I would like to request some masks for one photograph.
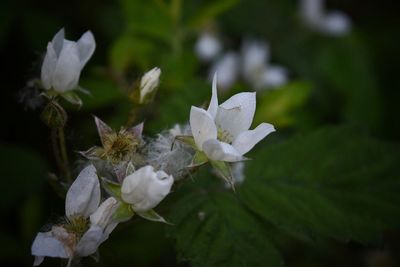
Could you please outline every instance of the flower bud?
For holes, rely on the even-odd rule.
[[[154,95],[159,84],[159,79],[161,72],[161,70],[157,67],[156,67],[144,74],[141,80],[140,85],[140,95],[139,102],[140,104],[144,104],[152,101]]]
[[[169,193],[174,180],[172,176],[167,174],[163,171],[159,171],[155,172],[152,166],[148,165],[148,166],[143,167],[138,170],[124,179],[121,189],[121,196],[124,201],[128,203],[133,205],[133,210],[139,212],[146,211],[153,208],[159,204],[165,197]]]
[[[52,89],[60,93],[63,93],[71,90],[77,87],[81,71],[94,52],[96,46],[93,34],[89,31],[83,34],[81,38],[76,42],[64,39],[64,29],[61,29],[47,45],[47,51],[41,69],[41,78],[43,87],[47,90]]]
[[[67,114],[63,107],[59,105],[56,101],[49,101],[43,110],[41,114],[41,119],[48,127],[53,128],[57,128],[64,127],[67,121]]]

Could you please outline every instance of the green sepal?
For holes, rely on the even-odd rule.
[[[129,220],[133,217],[135,213],[133,210],[131,205],[127,203],[123,202],[120,202],[120,204],[114,214],[113,213],[112,221],[119,222],[125,222]]]
[[[60,94],[63,99],[70,103],[74,105],[76,105],[80,108],[83,104],[83,103],[81,99],[75,92],[70,91],[68,92],[67,92]]]
[[[136,214],[143,218],[147,220],[158,222],[167,223],[165,224],[173,225],[167,221],[161,216],[152,209],[150,209],[150,210],[142,212],[136,212]]]
[[[193,136],[179,135],[175,137],[175,139],[181,142],[190,146],[196,150],[198,150],[198,148],[197,147]]]
[[[133,162],[129,162],[127,165],[125,173],[125,177],[126,177],[134,173],[135,171],[135,166],[131,163]]]
[[[195,155],[193,157],[191,165],[187,167],[197,167],[202,165],[208,162],[209,160],[204,152],[200,151],[196,151]]]
[[[234,180],[231,172],[231,168],[229,164],[229,163],[222,161],[210,161],[211,164],[213,168],[217,174],[219,176],[223,179],[232,187],[233,191],[235,191],[234,182]]]
[[[117,183],[111,181],[107,179],[102,177],[101,179],[102,185],[106,192],[112,196],[120,200],[121,200],[121,185]]]

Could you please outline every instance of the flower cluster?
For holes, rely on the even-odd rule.
[[[118,224],[127,221],[136,215],[148,220],[167,223],[165,219],[153,210],[172,190],[174,182],[188,177],[200,166],[209,163],[220,177],[230,186],[234,188],[235,179],[231,173],[237,173],[236,182],[244,179],[242,161],[247,159],[243,156],[275,129],[271,124],[262,123],[254,129],[250,130],[256,107],[256,92],[245,92],[234,95],[219,106],[217,92],[217,74],[213,79],[211,100],[207,110],[192,106],[189,117],[189,123],[184,126],[177,125],[172,129],[162,132],[155,138],[143,136],[144,123],[122,128],[117,132],[98,117],[94,117],[101,145],[79,153],[85,158],[86,165],[70,186],[66,195],[65,206],[65,217],[47,231],[38,233],[32,245],[32,253],[35,257],[34,265],[39,265],[45,257],[55,257],[68,259],[69,266],[83,257],[94,254],[102,243],[107,239]],[[80,72],[94,51],[94,37],[89,31],[76,43],[64,39],[64,31],[60,30],[49,44],[42,68],[42,80],[43,90],[53,92],[50,96],[55,98],[77,88]],[[138,89],[139,103],[144,105],[152,100],[159,84],[160,68],[154,68],[143,76]],[[58,110],[63,110],[61,104],[52,99]]]
[[[300,14],[302,19],[307,26],[312,29],[327,35],[336,36],[341,36],[347,34],[351,29],[351,22],[347,15],[342,12],[338,11],[334,11],[326,12],[324,5],[324,0],[300,0]]]
[[[218,72],[218,85],[224,90],[229,89],[240,77],[255,90],[262,90],[268,88],[276,88],[283,85],[288,82],[288,71],[284,67],[270,63],[270,50],[268,44],[263,41],[251,39],[243,41],[240,52],[232,51],[223,52],[221,42],[218,37],[217,34],[205,31],[200,36],[196,44],[195,49],[197,56],[204,62],[211,62],[210,77],[212,78],[214,73]]]

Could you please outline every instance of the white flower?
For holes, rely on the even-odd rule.
[[[192,106],[190,114],[190,124],[192,133],[197,147],[199,151],[203,151],[210,160],[215,161],[236,162],[244,159],[243,155],[252,149],[255,145],[269,134],[275,130],[272,124],[262,123],[253,130],[249,130],[254,116],[256,105],[256,97],[255,93],[246,92],[237,94],[218,106],[217,89],[216,82],[217,78],[215,74],[213,81],[212,92],[212,97],[208,109],[206,110]]]
[[[157,67],[156,67],[145,73],[141,79],[140,86],[140,103],[143,103],[148,99],[152,97],[159,84],[159,79],[161,72],[161,70]]]
[[[222,46],[221,47],[221,43],[217,37],[213,34],[208,32],[203,32],[205,33],[202,33],[195,46],[195,50],[197,55],[201,60],[206,62],[211,60],[215,58],[221,50]]]
[[[324,0],[300,0],[300,10],[301,16],[305,23],[311,28],[315,30],[329,35],[336,36],[340,36],[348,33],[351,29],[351,22],[347,15],[341,12],[337,11],[332,11],[326,14],[324,7]]]
[[[235,83],[238,78],[239,74],[239,56],[234,52],[228,52],[222,56],[212,67],[210,73],[210,79],[213,77],[214,73],[218,73],[218,81],[217,79],[218,86],[224,90],[228,89]]]
[[[268,45],[264,42],[259,41],[255,40],[248,40],[243,43],[242,48],[242,74],[244,79],[256,90],[280,86],[286,83],[288,79],[286,69],[280,66],[274,65],[269,64],[270,57],[270,53]]]
[[[44,257],[52,257],[67,258],[71,259],[76,256],[80,257],[90,255],[96,252],[99,245],[107,239],[112,230],[116,227],[117,223],[111,221],[111,217],[119,204],[117,200],[113,198],[106,199],[99,207],[100,199],[100,186],[95,167],[91,165],[83,169],[68,191],[66,197],[65,212],[66,210],[67,224],[59,226],[53,226],[50,232],[39,232],[32,245],[31,251],[35,258],[34,266],[39,265],[43,261]],[[88,226],[88,230],[83,233],[79,233],[73,232],[73,229],[84,229]],[[87,223],[89,218],[90,225]]]
[[[61,29],[47,45],[47,51],[41,69],[41,78],[44,89],[48,90],[52,88],[56,91],[61,93],[72,90],[78,86],[81,71],[94,52],[96,46],[93,34],[89,31],[83,34],[81,38],[76,42],[64,39],[64,29]]]
[[[121,198],[127,203],[131,204],[134,211],[141,212],[147,211],[158,205],[165,197],[169,193],[174,180],[172,176],[167,175],[164,171],[159,171],[155,172],[152,166],[148,165],[139,169],[124,179],[121,189]]]

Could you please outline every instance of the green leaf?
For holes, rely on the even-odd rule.
[[[215,267],[258,266],[268,266],[270,267],[281,266],[281,259],[274,247],[269,241],[269,237],[266,233],[264,227],[260,225],[256,219],[251,215],[235,197],[232,193],[222,192],[206,192],[202,186],[195,188],[190,188],[186,191],[182,188],[184,194],[175,205],[170,218],[174,226],[169,227],[169,234],[176,239],[176,245],[179,259],[183,261],[190,261],[190,266],[196,267],[201,266]]]
[[[104,189],[105,189],[107,193],[114,197],[118,199],[121,199],[121,185],[117,183],[111,181],[105,178],[102,178],[102,185]]]
[[[225,12],[234,6],[240,1],[237,0],[222,0],[218,1],[212,1],[207,5],[204,6],[198,10],[196,15],[189,20],[188,24],[192,27],[199,28],[203,26],[208,22],[212,20],[217,16]]]
[[[180,136],[176,136],[175,139],[178,140],[178,141],[183,143],[192,147],[192,148],[197,150],[197,147],[193,136],[189,136],[179,135]]]
[[[120,222],[125,222],[131,219],[134,215],[135,214],[130,204],[124,202],[120,202],[120,204],[113,216],[113,221]]]
[[[296,121],[297,116],[300,108],[306,104],[311,92],[311,87],[309,83],[305,82],[293,82],[274,90],[269,90],[262,95],[258,102],[256,115],[255,118],[255,124],[267,121],[278,127],[285,127],[293,125]]]
[[[168,224],[171,224],[168,222],[161,216],[153,210],[152,209],[144,212],[136,212],[136,214],[145,219],[148,220],[156,222],[160,222]]]
[[[291,233],[300,232],[311,236],[329,237],[344,241],[353,240],[363,242],[371,242],[376,240],[382,231],[400,225],[400,171],[399,167],[400,149],[398,144],[388,143],[376,140],[345,127],[328,127],[305,136],[300,136],[284,143],[269,146],[260,150],[253,155],[254,160],[246,165],[247,177],[239,191],[239,195],[249,208],[258,214],[265,220]]]

